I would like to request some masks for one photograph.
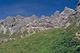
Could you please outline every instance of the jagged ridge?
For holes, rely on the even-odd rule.
[[[19,15],[15,17],[13,16],[9,16],[5,18],[7,19],[0,20],[0,33],[5,36],[1,36],[0,38],[1,40],[4,39],[2,40],[7,39],[5,40],[10,39],[11,40],[12,38],[16,39],[14,38],[19,37],[23,38],[27,33],[27,35],[34,34],[34,33],[49,29],[54,28],[64,28],[65,29],[70,26],[74,23],[76,23],[75,26],[79,26],[80,22],[80,17],[79,19],[80,11],[79,13],[80,9],[80,7],[79,3],[76,9],[76,10],[71,9],[66,7],[65,6],[64,11],[61,12],[57,11],[52,15],[50,16],[42,16],[39,18],[35,15],[30,16],[32,17],[24,17]],[[7,33],[7,37],[6,39],[6,35]]]

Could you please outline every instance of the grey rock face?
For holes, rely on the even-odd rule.
[[[16,17],[12,17],[12,16],[5,17],[7,18],[2,21],[3,24],[2,25],[4,26],[4,29],[6,27],[6,31],[7,29],[10,31],[10,33],[12,35],[13,33],[16,33],[20,31],[22,32],[22,31],[28,31],[29,32],[31,30],[31,31],[34,31],[38,29],[38,30],[41,30],[38,28],[43,27],[44,28],[45,27],[45,28],[60,28],[63,27],[67,22],[69,18],[69,17],[71,14],[75,13],[75,10],[65,7],[64,11],[61,12],[61,13],[58,11],[55,12],[54,15],[51,16],[43,16],[41,18],[38,18],[36,15],[32,15],[31,17],[25,17],[18,15]],[[28,31],[28,27],[30,30]],[[38,27],[36,28],[36,27]],[[5,30],[3,29],[3,30]],[[36,29],[34,30],[34,29]],[[43,30],[44,30],[44,29]]]
[[[50,16],[44,16],[44,15],[39,18],[35,15],[33,15],[29,17],[25,17],[18,15],[14,17],[12,16],[5,17],[7,18],[3,20],[0,20],[0,33],[6,34],[8,31],[10,36],[8,37],[11,37],[17,34],[21,36],[19,37],[24,37],[20,35],[22,35],[26,33],[26,34],[30,34],[35,33],[40,31],[49,29],[54,28],[67,28],[73,21],[74,23],[75,18],[77,21],[76,22],[77,27],[79,24],[80,26],[80,2],[79,2],[77,7],[76,10],[71,9],[71,8],[66,7],[65,6],[64,11],[60,12],[60,11],[53,12],[55,13]],[[77,19],[76,18],[77,16]]]

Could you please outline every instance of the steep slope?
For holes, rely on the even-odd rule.
[[[0,53],[76,53],[76,51],[77,53],[76,48],[79,43],[80,42],[75,42],[77,41],[73,38],[74,36],[74,34],[69,32],[66,32],[62,29],[49,29],[51,30],[44,31],[31,35],[31,36],[20,39],[14,40],[16,41],[11,41],[7,43],[4,43],[0,44]]]
[[[36,18],[38,17],[34,15],[30,17],[26,18],[25,18],[21,16],[12,17],[8,17],[3,21],[2,19],[0,22],[0,53],[80,53],[80,41],[78,38],[77,40],[76,32],[80,32],[80,1],[76,9],[77,10],[75,10],[65,7],[64,11],[60,13],[59,11],[55,12],[54,15],[50,16],[51,17],[47,16],[42,16],[42,18],[40,19]],[[10,40],[13,38],[15,40]],[[80,35],[79,33],[79,37],[80,39]]]

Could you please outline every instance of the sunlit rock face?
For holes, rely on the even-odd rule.
[[[14,18],[9,16],[8,17],[7,16],[5,20],[4,18],[3,25],[6,26],[11,27],[12,25],[13,23],[14,25]]]
[[[29,32],[31,30],[33,33],[36,29],[37,31],[41,31],[40,29],[43,28],[43,31],[45,28],[61,28],[61,27],[64,27],[64,26],[67,22],[69,18],[69,16],[74,13],[75,13],[75,10],[66,7],[64,8],[64,11],[60,12],[60,11],[56,11],[56,12],[55,11],[53,15],[50,16],[41,16],[41,18],[39,18],[36,15],[33,15],[29,17],[24,17],[24,16],[17,15],[17,16],[13,17],[13,16],[8,16],[8,17],[6,17],[6,19],[4,19],[3,21],[1,21],[2,25],[4,26],[4,28],[6,27],[9,31],[12,36],[13,33],[22,32],[23,33],[22,31],[28,31]],[[36,28],[36,27],[38,27]],[[30,28],[28,29],[28,28]],[[30,30],[29,30],[30,29]],[[29,31],[28,30],[29,30]]]
[[[77,16],[80,16],[80,0],[79,1],[76,8],[77,14]]]
[[[76,26],[79,26],[80,24],[80,0],[79,1],[77,4],[76,8],[76,12],[75,19],[74,20],[72,19],[74,21],[76,21]]]
[[[65,25],[68,21],[70,19],[69,16],[71,16],[71,15],[76,13],[76,11],[72,9],[65,7],[63,12],[60,13],[60,16],[59,16],[61,20],[59,21],[60,25],[63,25],[60,27],[64,26],[65,26]]]
[[[80,8],[80,0],[79,0],[77,4],[77,10],[79,10]]]
[[[60,28],[65,26],[70,18],[69,18],[71,15],[76,13],[76,11],[67,7],[66,7],[63,9],[65,10],[60,13],[61,12],[57,11],[55,12],[53,17],[53,15],[50,17],[54,19],[51,19],[53,24],[54,28]]]
[[[77,6],[76,10],[78,11],[76,12],[80,12],[80,5],[78,6]]]
[[[2,20],[0,20],[0,33],[7,34],[10,36],[8,37],[13,37],[15,34],[15,38],[17,34],[18,36],[22,37],[24,37],[20,35],[24,35],[27,34],[27,35],[31,34],[45,30],[53,28],[67,28],[70,24],[71,26],[71,22],[72,24],[76,19],[76,26],[79,26],[80,24],[80,1],[79,1],[77,6],[76,9],[77,10],[70,9],[72,8],[65,7],[63,11],[62,12],[58,11],[55,11],[54,14],[53,14],[50,16],[46,16],[44,15],[39,18],[38,16],[34,15],[33,15],[29,17],[25,17],[20,15],[14,16],[16,17],[12,16],[7,16],[6,19]]]

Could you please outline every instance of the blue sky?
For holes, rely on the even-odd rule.
[[[77,1],[78,0],[0,0],[0,19],[2,17],[3,18],[7,16],[12,16],[21,15],[26,16],[30,16],[34,14],[38,15],[36,16],[47,15],[45,16],[49,15],[49,16],[55,12],[57,10],[58,10],[62,11],[64,8],[66,6],[70,8],[74,8],[73,9],[76,7]]]

